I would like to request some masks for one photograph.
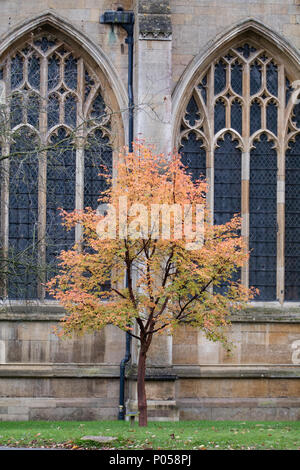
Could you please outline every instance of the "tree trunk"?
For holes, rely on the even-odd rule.
[[[138,363],[137,384],[138,405],[139,417],[139,426],[147,426],[147,402],[145,386],[146,359],[146,355],[148,349],[145,344],[141,344],[141,348],[140,350]]]

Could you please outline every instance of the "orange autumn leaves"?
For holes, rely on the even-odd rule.
[[[230,280],[233,273],[247,261],[248,256],[240,235],[240,219],[236,216],[228,224],[213,226],[206,200],[207,184],[203,179],[194,183],[182,164],[178,153],[171,156],[157,154],[143,143],[135,142],[132,154],[125,149],[119,156],[114,168],[114,178],[104,171],[109,189],[100,195],[98,212],[88,209],[63,214],[67,229],[80,223],[83,238],[71,250],[62,252],[60,256],[60,274],[48,283],[51,294],[65,307],[67,314],[63,322],[62,334],[99,330],[109,323],[133,333],[132,327],[135,319],[138,325],[137,336],[141,341],[166,328],[171,332],[179,323],[184,322],[203,330],[209,339],[226,343],[225,329],[232,309],[240,308],[256,293]],[[226,290],[218,288],[226,282]]]

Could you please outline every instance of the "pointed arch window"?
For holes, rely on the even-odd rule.
[[[0,72],[1,96],[1,150],[3,159],[0,165],[1,187],[1,224],[0,241],[2,272],[0,282],[1,296],[11,299],[44,299],[46,295],[43,285],[57,270],[56,258],[61,250],[70,248],[80,237],[80,227],[68,232],[61,224],[60,208],[69,211],[86,207],[97,208],[99,194],[106,184],[99,174],[100,165],[104,164],[112,169],[112,117],[105,88],[103,77],[91,60],[59,32],[54,32],[51,27],[44,26],[17,45],[2,59]]]
[[[184,163],[190,167],[193,177],[199,177],[199,169],[197,173],[194,168],[201,168],[202,175],[206,177],[210,188],[208,197],[214,223],[225,223],[237,212],[242,216],[242,234],[251,253],[249,263],[240,271],[241,282],[247,286],[255,286],[260,292],[257,301],[300,301],[300,295],[300,196],[300,107],[299,103],[300,92],[294,67],[288,66],[283,56],[272,47],[266,47],[252,35],[242,36],[214,59],[208,67],[195,78],[193,89],[182,118],[178,135],[178,144]]]

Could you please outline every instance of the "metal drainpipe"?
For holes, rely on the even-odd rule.
[[[111,26],[118,25],[122,27],[127,33],[127,37],[125,41],[128,45],[128,109],[129,113],[128,130],[128,142],[129,152],[132,152],[133,148],[132,144],[133,140],[133,114],[134,108],[133,85],[133,50],[134,40],[133,36],[134,20],[134,13],[131,11],[125,11],[121,8],[118,8],[117,11],[106,11],[100,18],[100,23],[105,24],[110,24]],[[120,364],[120,380],[119,403],[119,407],[118,420],[124,420],[126,412],[125,405],[125,368],[131,357],[131,335],[126,332],[126,348],[125,355]],[[126,288],[128,285],[126,277]]]

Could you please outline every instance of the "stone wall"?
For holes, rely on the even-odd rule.
[[[2,42],[19,26],[48,11],[60,18],[76,31],[80,32],[100,50],[116,72],[117,79],[127,90],[127,50],[125,31],[116,26],[113,34],[109,25],[100,24],[99,17],[106,10],[122,6],[135,12],[135,53],[134,92],[137,108],[135,112],[135,135],[159,146],[159,150],[172,151],[172,95],[192,61],[210,47],[216,39],[239,24],[251,18],[270,28],[295,48],[300,47],[300,0],[162,0],[141,1],[122,0],[118,2],[107,0],[42,0],[38,1],[2,0],[1,5],[0,33]],[[147,378],[150,419],[275,419],[300,420],[299,350],[300,330],[300,308],[276,305],[264,307],[235,316],[229,335],[235,345],[230,356],[220,346],[209,342],[198,332],[187,327],[180,327],[172,339],[166,335],[155,338],[149,356]],[[57,325],[62,312],[48,303],[48,307],[20,308],[0,312],[0,420],[55,419],[115,419],[118,413],[119,365],[125,353],[125,334],[110,325],[104,331],[83,337],[59,340],[52,330]],[[136,370],[137,344],[133,341],[132,364],[127,369],[126,399],[129,410],[136,408]]]
[[[177,83],[185,69],[194,57],[209,47],[210,43],[214,42],[217,36],[248,18],[254,19],[261,22],[281,35],[288,40],[296,47],[300,48],[300,35],[299,31],[300,19],[300,11],[299,0],[217,0],[191,0],[187,3],[183,0],[172,0],[170,3],[172,15],[172,25],[173,35],[172,46],[173,50],[172,57],[173,87]]]

